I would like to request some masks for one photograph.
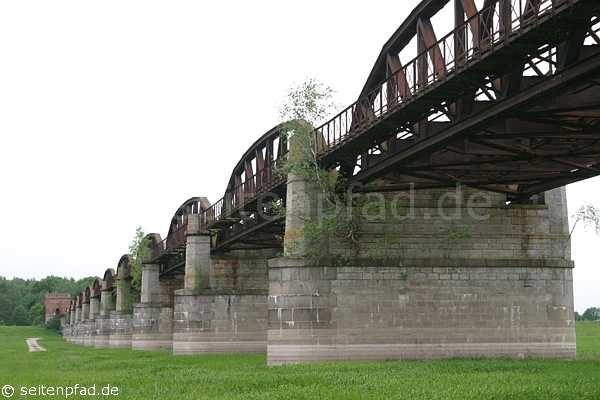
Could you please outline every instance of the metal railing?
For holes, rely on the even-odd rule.
[[[159,242],[155,243],[150,246],[150,259],[156,259],[166,252],[175,251],[185,246],[186,242],[187,227],[187,223],[185,223],[180,225],[174,230],[169,233],[166,238]]]
[[[391,110],[401,107],[437,83],[446,79],[451,75],[477,61],[483,54],[491,51],[527,26],[532,25],[546,14],[563,8],[578,1],[576,0],[542,0],[537,4],[523,0],[511,0],[510,5],[510,12],[501,12],[502,1],[498,0],[467,20],[462,24],[397,71],[367,94],[315,130],[315,142],[319,144],[317,151],[320,156],[338,146],[357,133],[374,124],[385,116]],[[474,30],[471,26],[480,27]]]
[[[277,164],[282,162],[285,158],[286,154],[282,154],[278,160],[271,166],[268,166],[226,193],[226,195],[210,206],[203,214],[201,218],[201,228],[208,229],[218,222],[232,217],[237,212],[244,209],[246,205],[256,200],[257,196],[270,191],[275,187],[285,181],[286,177],[281,174],[277,171]]]

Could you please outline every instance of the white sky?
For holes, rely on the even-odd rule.
[[[124,254],[137,226],[165,235],[172,214],[188,197],[203,195],[214,201],[221,197],[232,169],[248,145],[278,122],[278,108],[291,85],[313,76],[337,90],[336,101],[345,106],[355,100],[383,44],[413,8],[417,0],[373,1],[214,1],[41,1],[0,1],[0,275],[41,278],[50,274],[79,277],[101,274]],[[579,228],[574,235],[576,310],[599,305],[598,286],[600,274],[594,261],[600,237]],[[583,203],[598,202],[600,178],[569,187],[571,214]],[[448,32],[435,22],[439,37]]]

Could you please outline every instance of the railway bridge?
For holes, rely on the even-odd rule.
[[[307,225],[322,220],[318,187],[304,177],[280,172],[295,147],[282,124],[266,132],[244,153],[232,172],[223,197],[213,204],[203,197],[192,197],[176,209],[165,240],[158,234],[148,235],[151,250],[143,265],[141,297],[132,296],[130,258],[126,255],[82,294],[73,299],[65,336],[73,342],[101,347],[170,348],[176,354],[228,352],[264,352],[270,364],[330,360],[362,360],[474,356],[543,357],[575,357],[572,267],[565,186],[600,174],[600,2],[594,0],[423,0],[385,43],[356,102],[311,131],[313,150],[318,166],[334,172],[346,189],[364,194],[375,213],[362,219],[352,240],[332,234],[320,241],[321,257],[308,255]],[[454,15],[454,25],[450,32],[435,32],[434,23],[441,15]],[[274,205],[285,208],[285,214],[274,212]]]

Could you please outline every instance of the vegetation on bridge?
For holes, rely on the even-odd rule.
[[[342,170],[329,170],[321,167],[318,158],[318,150],[322,144],[320,138],[315,134],[314,127],[319,125],[335,108],[333,89],[314,79],[309,80],[291,89],[280,111],[281,120],[285,121],[284,127],[290,143],[290,152],[287,162],[280,168],[279,173],[299,176],[314,187],[317,197],[316,201],[320,202],[320,215],[315,219],[305,219],[304,224],[305,256],[316,258],[326,255],[325,244],[328,238],[334,237],[348,244],[357,252],[360,248],[359,234],[362,223],[364,206],[368,196],[353,194],[347,190],[347,181]],[[286,246],[293,247],[293,241],[287,239]]]

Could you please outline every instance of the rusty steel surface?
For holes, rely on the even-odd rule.
[[[316,129],[316,133],[325,139],[316,142],[326,144],[317,150],[322,157],[338,148],[354,137],[361,134],[371,125],[384,118],[396,108],[407,105],[425,92],[436,88],[437,83],[448,80],[450,75],[464,73],[472,64],[476,64],[499,47],[509,45],[525,33],[539,27],[540,23],[551,19],[561,12],[566,13],[571,5],[584,2],[577,0],[566,0],[558,2],[554,0],[521,0],[511,0],[511,17],[508,30],[502,23],[501,6],[502,0],[498,0],[490,7],[474,15],[439,41],[435,42],[431,24],[418,19],[417,28],[424,25],[424,41],[430,45],[406,65],[393,72],[388,78],[378,84],[354,103]],[[481,26],[476,37],[472,34],[472,25]],[[538,12],[533,12],[535,3],[538,7]]]
[[[270,130],[258,139],[245,153],[232,171],[224,196],[207,209],[201,219],[204,228],[213,232],[213,249],[220,250],[235,242],[243,248],[256,248],[256,237],[240,239],[243,233],[256,232],[258,227],[263,228],[269,226],[275,230],[271,232],[262,231],[263,235],[258,242],[258,247],[279,247],[282,243],[280,237],[283,230],[278,226],[278,219],[261,220],[267,212],[264,208],[268,206],[270,197],[263,197],[264,194],[274,194],[279,198],[285,196],[286,177],[277,170],[286,159],[288,149],[287,136],[283,130],[283,123]]]
[[[165,239],[161,239],[160,235],[156,234],[150,234],[146,236],[149,247],[149,254],[144,262],[155,263],[160,265],[161,274],[167,271],[177,271],[182,265],[184,257],[189,218],[194,215],[200,217],[210,206],[210,202],[204,197],[192,197],[184,202],[176,211],[171,219],[167,235]]]
[[[388,191],[452,186],[462,184],[507,194],[509,201],[522,201],[550,189],[600,174],[600,83],[600,4],[599,0],[485,0],[479,10],[474,0],[423,0],[384,45],[357,101],[314,130],[318,160],[324,168],[338,168],[347,181],[364,185],[363,190]],[[213,252],[236,249],[281,247],[284,221],[276,217],[269,218],[269,200],[278,199],[285,206],[286,178],[277,172],[289,150],[281,124],[267,132],[252,145],[234,168],[223,197],[210,206],[197,208],[202,229],[211,235]],[[154,243],[156,253],[163,256],[180,250],[185,243],[186,216],[195,211],[184,205],[173,218],[167,239]],[[439,40],[430,19],[451,2],[454,6],[454,28]],[[412,42],[416,41],[416,52],[404,64],[400,54]],[[170,266],[182,264],[181,258]]]
[[[315,130],[320,162],[327,167],[340,166],[349,180],[363,184],[377,182],[377,190],[405,190],[411,185],[417,188],[444,187],[463,184],[506,193],[514,199],[525,199],[535,194],[598,174],[597,161],[600,155],[600,147],[593,131],[598,122],[600,96],[594,79],[598,74],[595,58],[598,52],[598,10],[600,2],[580,0],[505,0],[487,1],[485,8],[478,12],[472,0],[455,0],[457,27],[437,42],[430,22],[425,18],[415,18],[414,27],[405,28],[417,35],[419,54],[403,67],[396,54],[388,54],[385,66],[375,63],[388,78],[375,85],[372,80],[367,82],[368,91],[356,102]],[[476,120],[484,110],[489,117],[485,122],[466,127],[466,122]],[[574,104],[585,105],[584,109],[568,108]],[[554,98],[570,99],[562,104]],[[423,2],[434,8],[435,2]],[[446,131],[454,132],[453,136],[446,135]],[[574,122],[572,112],[577,114]]]

